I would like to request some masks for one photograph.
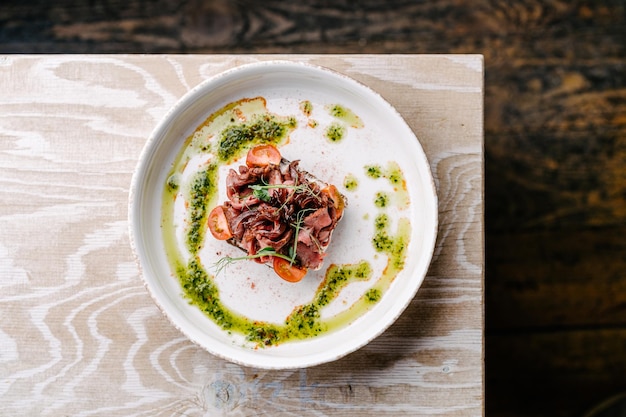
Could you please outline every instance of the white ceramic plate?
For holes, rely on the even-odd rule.
[[[215,355],[243,365],[272,369],[305,367],[335,360],[363,346],[379,335],[398,318],[413,298],[424,278],[431,260],[437,231],[437,196],[428,162],[418,140],[400,115],[380,96],[364,85],[346,76],[324,68],[297,63],[271,61],[242,66],[225,72],[205,81],[185,95],[167,114],[148,140],[132,180],[129,201],[129,212],[131,243],[147,288],[158,306],[172,323],[190,339]],[[299,159],[301,167],[326,182],[336,185],[349,201],[344,217],[335,231],[322,270],[308,273],[301,283],[291,284],[283,281],[269,268],[246,260],[232,264],[214,278],[222,301],[229,309],[251,319],[280,324],[296,307],[311,302],[330,264],[352,264],[366,260],[374,271],[368,280],[346,286],[329,306],[322,310],[322,319],[345,313],[368,290],[377,285],[390,259],[387,255],[376,251],[372,243],[375,219],[382,214],[388,215],[392,235],[401,222],[410,222],[409,243],[402,267],[376,302],[339,328],[308,339],[280,343],[276,346],[262,347],[246,342],[245,337],[225,331],[186,299],[168,259],[162,228],[165,185],[172,168],[188,137],[211,115],[229,103],[252,97],[263,97],[272,113],[296,118],[297,126],[290,136],[288,143],[280,148],[284,157],[291,160]],[[220,256],[241,254],[237,249],[214,239],[208,232],[199,257],[208,273],[213,274],[212,265]],[[376,166],[384,170],[395,164],[402,172],[406,193],[396,193],[393,185],[385,178],[374,179],[367,174],[367,167]],[[363,127],[353,127],[346,120],[333,117],[328,110],[329,105],[339,105],[355,114],[363,123]],[[340,141],[332,142],[325,137],[325,130],[333,123],[343,124],[346,132]],[[224,201],[224,179],[227,166],[221,166],[219,204]],[[380,192],[390,198],[384,209],[374,203]],[[308,100],[314,109],[309,116],[304,113],[299,105]],[[344,185],[347,178],[351,178],[359,185],[350,191]],[[184,215],[184,209],[175,213],[174,217]]]

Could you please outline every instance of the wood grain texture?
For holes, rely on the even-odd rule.
[[[191,55],[139,56],[19,56],[0,56],[0,210],[0,409],[9,414],[52,416],[124,415],[149,416],[251,415],[312,416],[418,415],[483,416],[483,287],[484,265],[483,228],[483,152],[482,142],[483,74],[481,56],[313,56],[213,56]],[[370,85],[390,101],[407,120],[423,144],[432,167],[440,199],[440,225],[436,251],[429,273],[416,298],[396,323],[372,343],[337,362],[303,370],[269,371],[243,367],[215,358],[187,340],[159,312],[142,284],[128,244],[127,195],[132,172],[148,135],[158,121],[180,96],[206,77],[238,64],[272,58],[298,59],[329,66]]]
[[[214,0],[207,2],[193,0],[59,1],[26,0],[4,3],[0,9],[0,52],[100,53],[119,52],[141,53],[176,52],[219,53],[239,52],[304,53],[479,53],[485,56],[485,149],[487,373],[486,377],[487,415],[512,416],[578,417],[599,400],[626,389],[626,368],[621,360],[624,349],[614,343],[613,334],[604,330],[626,329],[624,296],[626,261],[624,254],[624,202],[626,131],[624,104],[626,100],[626,3],[622,0],[518,0],[507,2],[491,0],[385,1],[267,0],[262,2]],[[591,364],[602,363],[604,383],[598,383],[598,373],[586,373]],[[553,337],[558,348],[546,353],[542,337]],[[564,364],[560,357],[577,348],[582,352]],[[543,357],[541,369],[535,366],[534,357]],[[508,347],[521,345],[525,351]],[[580,376],[570,379],[571,371]]]

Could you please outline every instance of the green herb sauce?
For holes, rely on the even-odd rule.
[[[185,268],[178,268],[177,275],[188,299],[224,330],[244,335],[247,341],[251,342],[258,346],[271,346],[287,341],[307,339],[328,331],[336,330],[344,324],[341,320],[333,319],[332,323],[321,318],[321,310],[335,299],[343,288],[351,282],[359,280],[366,280],[370,278],[372,272],[370,264],[365,260],[353,265],[333,265],[327,270],[325,278],[319,287],[312,302],[295,308],[282,324],[271,323],[256,321],[231,311],[220,301],[219,290],[214,282],[214,278],[206,272],[197,258],[193,258]],[[362,298],[370,304],[375,303],[380,297],[373,296],[372,290],[367,292]],[[361,315],[364,311],[358,310],[357,315]]]
[[[191,303],[196,305],[212,319],[217,324],[225,330],[245,328],[249,322],[246,318],[231,311],[220,302],[219,291],[212,278],[204,269],[199,259],[193,256],[186,268],[179,268],[177,272],[178,277],[187,297]]]
[[[411,227],[410,221],[405,217],[398,219],[395,232],[391,230],[391,222],[386,210],[394,206],[401,210],[409,207],[409,196],[402,170],[396,162],[391,161],[384,167],[377,165],[369,165],[365,167],[365,174],[374,180],[387,179],[395,192],[391,193],[383,191],[375,192],[374,203],[381,211],[374,219],[374,234],[372,238],[372,245],[377,252],[384,254],[388,257],[388,262],[381,278],[372,290],[378,290],[382,294],[395,277],[404,267],[407,254],[407,249],[410,241]],[[375,298],[374,293],[370,293],[371,297]]]
[[[376,165],[365,166],[366,174],[367,176],[373,179],[377,179],[382,177],[383,173],[382,175],[381,167]]]
[[[409,206],[409,196],[405,179],[401,169],[397,163],[392,161],[388,163],[386,167],[383,167],[379,165],[369,165],[365,166],[365,174],[370,178],[375,179],[386,178],[394,190],[393,197],[394,203],[401,209]],[[382,208],[379,204],[383,202],[378,200],[378,196],[377,194],[375,203],[377,207]],[[387,206],[391,198],[387,198]]]
[[[373,289],[368,290],[365,295],[367,301],[374,303],[378,302],[382,296],[382,294],[380,290],[376,288],[371,288]]]
[[[388,214],[380,214],[375,219],[375,231],[372,242],[376,251],[387,254],[394,265],[400,269],[402,268],[406,257],[406,251],[408,244],[410,225],[406,219],[402,219],[398,227],[398,231],[394,234],[391,233]]]
[[[189,161],[200,154],[214,155],[220,161],[214,161],[228,164],[244,155],[252,146],[262,143],[270,143],[276,145],[281,145],[287,141],[290,133],[298,126],[294,116],[282,116],[268,112],[266,105],[266,100],[262,97],[255,98],[242,99],[229,104],[220,109],[208,117],[186,140],[173,168],[171,173],[182,173]]]
[[[215,164],[211,164],[205,170],[197,172],[192,180],[188,198],[190,210],[189,223],[189,229],[187,233],[187,243],[189,251],[193,254],[197,253],[204,239],[205,230],[204,226],[206,222],[207,214],[207,207],[214,206],[218,188],[218,166]]]
[[[365,295],[374,303],[383,294],[391,284],[395,278],[404,268],[411,234],[411,225],[409,219],[405,218],[398,219],[396,230],[392,231],[390,225],[389,217],[384,213],[379,215],[374,219],[375,227],[375,232],[372,239],[372,243],[376,251],[386,255],[388,259],[386,268],[378,281]]]
[[[364,126],[362,119],[351,110],[345,107],[337,104],[325,106],[327,110],[331,116],[346,123],[350,126],[354,128],[363,128]]]
[[[290,118],[286,120],[279,120],[276,115],[267,114],[256,116],[252,121],[244,123],[231,125],[221,132],[217,153],[220,160],[226,163],[231,163],[254,145],[262,143],[275,144],[281,143],[285,138],[288,133],[296,127],[296,122],[295,118]]]
[[[313,108],[313,107],[312,103],[308,100],[303,100],[305,101],[300,102],[300,109],[304,115],[308,117],[312,114]]]
[[[343,183],[344,187],[347,191],[355,191],[358,187],[358,180],[354,175],[350,174],[348,174],[344,179]]]
[[[180,175],[178,174],[173,174],[168,177],[167,182],[167,187],[168,191],[173,192],[177,191],[179,186],[180,180]]]
[[[386,208],[389,204],[390,200],[390,197],[388,193],[384,192],[381,191],[376,193],[374,201],[375,206],[382,209]]]
[[[343,139],[346,132],[345,130],[345,126],[339,123],[334,122],[327,127],[325,135],[329,141],[334,142],[338,142]]]

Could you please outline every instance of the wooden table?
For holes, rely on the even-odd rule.
[[[483,117],[483,60],[479,55],[308,55],[286,56],[254,55],[57,55],[17,56],[0,56],[0,354],[0,409],[8,415],[198,416],[203,415],[414,415],[479,416],[484,414],[484,368]],[[207,77],[238,64],[275,58],[301,60],[331,67],[371,86],[397,108],[418,136],[431,164],[439,195],[439,236],[429,273],[413,302],[395,324],[370,344],[336,362],[300,370],[268,371],[238,366],[216,358],[188,341],[161,314],[144,288],[129,247],[127,213],[129,183],[141,149],[154,126],[180,96]]]

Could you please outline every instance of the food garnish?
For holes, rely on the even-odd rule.
[[[273,145],[264,144],[254,147],[248,152],[245,165],[239,166],[238,171],[231,169],[227,177],[227,200],[214,208],[209,216],[209,229],[216,239],[225,240],[246,252],[246,256],[221,258],[215,265],[216,274],[233,262],[243,260],[252,260],[272,267],[278,276],[289,282],[298,282],[304,277],[309,269],[314,270],[321,268],[333,232],[343,215],[346,199],[335,186],[326,184],[299,168],[299,161],[288,162]]]

